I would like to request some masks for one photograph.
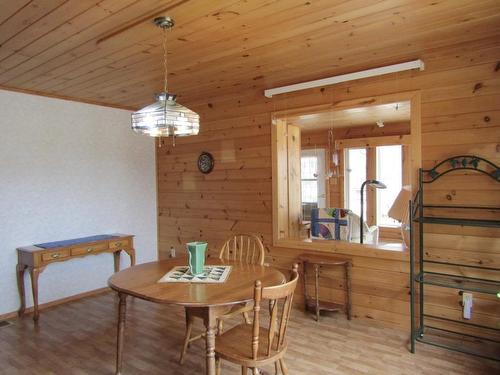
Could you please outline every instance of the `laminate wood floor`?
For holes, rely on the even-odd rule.
[[[408,333],[391,328],[376,326],[373,322],[361,320],[348,321],[341,315],[324,316],[318,324],[307,314],[295,308],[288,330],[289,348],[285,358],[291,374],[309,374],[313,375],[420,374],[424,375],[443,374],[500,374],[500,364],[420,344],[415,355],[410,354],[407,349]],[[39,325],[35,327],[29,315],[22,319],[13,321],[12,325],[0,328],[0,374],[107,374],[114,374],[117,298],[111,291],[103,294],[83,299],[47,309],[42,312]],[[183,308],[158,305],[129,297],[123,374],[160,374],[179,375],[204,374],[204,346],[202,341],[194,342],[188,353],[186,363],[182,366],[177,363],[184,332]],[[224,362],[222,374],[240,374],[240,369]],[[202,328],[201,322],[197,322],[197,329]]]

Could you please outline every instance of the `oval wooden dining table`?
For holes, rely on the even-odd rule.
[[[285,276],[278,270],[268,266],[252,265],[227,260],[213,259],[207,260],[207,265],[228,265],[232,266],[230,274],[224,283],[216,284],[188,283],[172,282],[174,283],[157,282],[175,266],[186,265],[186,258],[176,258],[176,259],[157,261],[134,266],[114,274],[108,281],[109,286],[118,293],[119,299],[117,344],[116,373],[121,375],[123,346],[126,315],[126,296],[131,296],[156,303],[178,305],[193,308],[198,316],[203,319],[206,330],[206,374],[215,375],[216,371],[215,362],[215,334],[217,326],[217,317],[226,312],[229,306],[252,301],[255,281],[260,280],[263,286],[279,285],[286,281]]]

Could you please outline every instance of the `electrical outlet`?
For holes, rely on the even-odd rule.
[[[473,296],[472,293],[465,293],[465,291],[462,295],[463,316],[464,319],[471,319],[472,311],[473,300]]]
[[[176,256],[176,251],[174,247],[172,245],[170,248],[170,258],[175,258]]]

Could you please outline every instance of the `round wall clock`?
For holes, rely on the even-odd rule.
[[[212,155],[210,153],[206,152],[202,152],[199,157],[197,162],[199,171],[205,174],[209,173],[213,170],[214,166],[214,159]]]

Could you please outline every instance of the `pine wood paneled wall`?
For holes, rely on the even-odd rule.
[[[500,164],[500,37],[496,36],[465,43],[423,51],[419,55],[402,57],[422,58],[426,65],[425,71],[402,73],[285,95],[270,99],[265,98],[262,91],[247,90],[236,96],[211,98],[207,101],[183,103],[202,114],[202,129],[199,136],[178,140],[174,149],[166,139],[164,145],[157,149],[158,178],[159,250],[161,258],[167,256],[171,246],[182,251],[185,242],[200,239],[207,240],[212,251],[218,249],[229,235],[239,232],[252,232],[261,234],[267,249],[267,262],[286,271],[301,251],[272,247],[271,116],[273,111],[411,90],[422,90],[422,154],[424,167],[430,167],[442,159],[458,154],[476,154]],[[408,326],[408,260],[390,260],[364,256],[353,256],[353,311],[355,316],[383,321],[402,326]],[[427,256],[452,261],[487,264],[493,267],[500,267],[500,231],[493,229],[430,226],[426,250]],[[443,179],[440,184],[430,187],[428,201],[434,203],[459,203],[500,205],[499,184],[485,177],[475,178],[455,174]],[[461,313],[457,291],[436,289],[428,297],[429,312],[437,315],[459,317]],[[492,298],[480,298],[475,294],[473,322],[494,326],[500,324],[500,305]],[[211,152],[216,159],[213,173],[203,175],[197,171],[196,160],[201,151]],[[321,291],[332,300],[340,298],[340,282],[326,271]],[[472,274],[464,269],[455,269],[459,273]]]

